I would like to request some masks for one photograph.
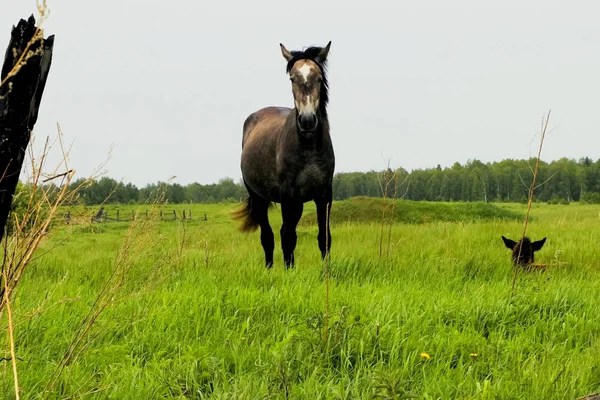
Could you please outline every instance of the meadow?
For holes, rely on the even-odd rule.
[[[307,204],[299,227],[295,269],[284,270],[279,238],[280,216],[277,208],[269,213],[276,239],[275,268],[266,270],[258,233],[242,235],[228,213],[238,205],[164,206],[165,213],[192,208],[194,218],[189,222],[138,218],[135,222],[89,223],[89,215],[59,229],[41,248],[20,282],[13,305],[21,398],[179,399],[574,399],[600,390],[600,256],[598,252],[600,213],[597,206],[533,204],[527,235],[534,239],[549,238],[535,260],[548,266],[544,271],[519,272],[513,292],[513,266],[500,235],[518,240],[522,234],[525,204],[506,204],[398,202],[394,208],[378,199],[355,199],[333,203],[332,213],[332,254],[328,263],[321,262],[317,245],[314,206]],[[0,361],[0,398],[14,398],[11,365],[7,360]],[[7,344],[6,316],[2,314],[0,334]],[[130,213],[133,207],[121,206],[122,214]],[[10,357],[5,345],[0,357]]]

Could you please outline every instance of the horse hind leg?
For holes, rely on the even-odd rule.
[[[260,227],[261,233],[260,237],[265,256],[265,263],[266,267],[271,268],[273,264],[274,240],[274,235],[268,220],[268,210],[272,205],[272,203],[251,192],[248,187],[249,197],[242,208],[234,213],[234,218],[243,221],[239,229],[243,232],[252,232]]]
[[[265,266],[268,268],[272,268],[273,264],[273,256],[275,243],[274,240],[274,235],[268,219],[268,211],[270,203],[266,201],[261,201],[257,203],[255,219],[259,224],[261,231],[260,237],[265,256]]]

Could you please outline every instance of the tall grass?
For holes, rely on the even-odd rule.
[[[8,322],[7,329],[9,335],[9,342],[15,391],[15,397],[19,399],[19,390],[17,360],[15,352],[14,322],[11,306],[11,300],[27,268],[34,260],[34,256],[41,245],[50,238],[56,227],[54,221],[61,207],[65,202],[69,202],[87,182],[86,180],[77,187],[68,189],[75,171],[68,168],[67,163],[68,154],[64,150],[62,143],[62,134],[59,129],[59,140],[63,158],[54,170],[46,171],[43,167],[52,147],[47,139],[41,155],[38,160],[34,155],[31,147],[28,148],[31,165],[31,173],[29,190],[18,194],[14,201],[22,201],[27,205],[17,213],[13,213],[9,216],[13,219],[8,224],[10,228],[3,237],[3,258],[0,267],[0,319],[6,310]],[[51,181],[60,181],[52,186],[42,184]],[[19,195],[27,195],[24,201],[18,198]]]
[[[208,220],[156,222],[155,230],[163,239],[147,243],[148,256],[139,257],[131,271],[131,293],[105,308],[77,357],[67,364],[46,398],[84,397],[107,398],[407,398],[540,398],[555,399],[574,398],[600,389],[597,377],[600,324],[596,311],[599,285],[596,253],[598,213],[594,207],[574,204],[567,206],[541,205],[532,210],[531,234],[545,233],[550,239],[537,257],[551,266],[544,272],[521,274],[519,290],[512,299],[505,296],[512,280],[510,255],[499,236],[522,226],[522,219],[471,219],[464,222],[442,221],[393,225],[389,257],[379,258],[379,218],[371,223],[343,222],[333,227],[336,239],[329,266],[329,310],[323,308],[326,281],[316,239],[316,222],[298,228],[297,269],[284,271],[281,250],[276,248],[274,269],[266,271],[258,235],[240,235],[230,220],[227,206],[195,206],[194,215],[207,211]],[[60,249],[36,260],[26,272],[13,304],[14,320],[22,320],[45,299],[56,305],[16,326],[16,352],[28,368],[21,368],[19,382],[24,391],[34,397],[51,378],[77,330],[112,271],[131,223],[106,223],[100,231],[83,230],[73,235],[67,226],[42,246],[42,250],[62,241]],[[184,224],[189,242],[177,263],[165,264],[155,285],[147,286],[155,258],[165,251],[168,259],[179,254]],[[504,205],[498,207],[521,215],[526,211],[523,205]],[[0,380],[0,393],[11,393],[8,379]],[[327,342],[323,338],[326,311],[328,315]],[[275,211],[271,218],[275,226],[282,222]],[[335,203],[336,214],[346,203]]]
[[[61,298],[53,298],[68,280],[66,273],[50,287],[45,283],[40,283],[38,289],[20,289],[26,283],[29,269],[34,265],[43,265],[46,260],[72,240],[88,232],[98,234],[99,230],[93,229],[90,211],[77,205],[79,192],[97,178],[97,172],[75,186],[70,185],[76,170],[69,167],[69,151],[64,147],[62,130],[58,124],[59,162],[54,169],[48,167],[47,163],[53,147],[47,137],[40,156],[33,155],[33,146],[28,146],[29,169],[25,165],[26,190],[18,191],[13,204],[19,204],[12,213],[8,229],[3,241],[3,257],[0,270],[0,332],[6,332],[9,351],[0,361],[11,361],[12,390],[5,388],[0,393],[20,398],[21,394],[38,398],[53,397],[57,390],[57,385],[70,365],[74,364],[99,336],[98,326],[107,310],[126,300],[154,290],[161,285],[186,254],[185,250],[195,235],[189,233],[184,225],[181,237],[175,233],[174,237],[166,237],[160,234],[158,212],[166,203],[164,199],[164,188],[153,194],[154,201],[145,206],[153,211],[146,217],[138,216],[125,230],[119,246],[115,246],[113,262],[105,275],[97,277],[95,292],[88,293],[86,311],[79,315],[79,322],[70,324],[68,330],[63,332],[63,337],[68,339],[60,356],[56,355],[56,363],[52,371],[48,371],[43,382],[37,381],[34,390],[24,390],[20,384],[18,363],[27,364],[17,353],[20,346],[19,331],[33,319],[65,303],[80,301],[81,297],[72,291]],[[46,288],[44,298],[37,298],[38,303],[26,313],[15,313],[15,305],[21,291],[24,298],[35,298],[40,288]],[[79,210],[72,218],[65,220],[61,213],[73,209]],[[4,382],[8,382],[5,369]]]

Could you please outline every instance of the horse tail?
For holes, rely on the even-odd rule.
[[[232,212],[233,220],[241,220],[242,222],[239,228],[240,232],[253,232],[257,230],[260,224],[260,222],[257,213],[258,215],[259,210],[257,210],[251,195],[242,203],[242,205],[239,209]],[[272,203],[267,201],[267,209],[272,207],[274,205]]]

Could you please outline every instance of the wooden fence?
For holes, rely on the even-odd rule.
[[[148,218],[151,213],[147,210],[143,213],[136,213],[135,210],[131,210],[131,213],[127,212],[122,212],[118,209],[110,212],[101,208],[95,215],[91,217],[91,222],[103,223],[110,222],[126,222],[133,221],[137,218],[143,217]],[[192,221],[192,211],[191,210],[183,210],[178,214],[177,210],[167,211],[159,210],[159,214],[160,220],[185,220]],[[67,221],[71,221],[71,214],[70,211],[63,215]],[[204,213],[203,221],[207,221],[207,217]]]

